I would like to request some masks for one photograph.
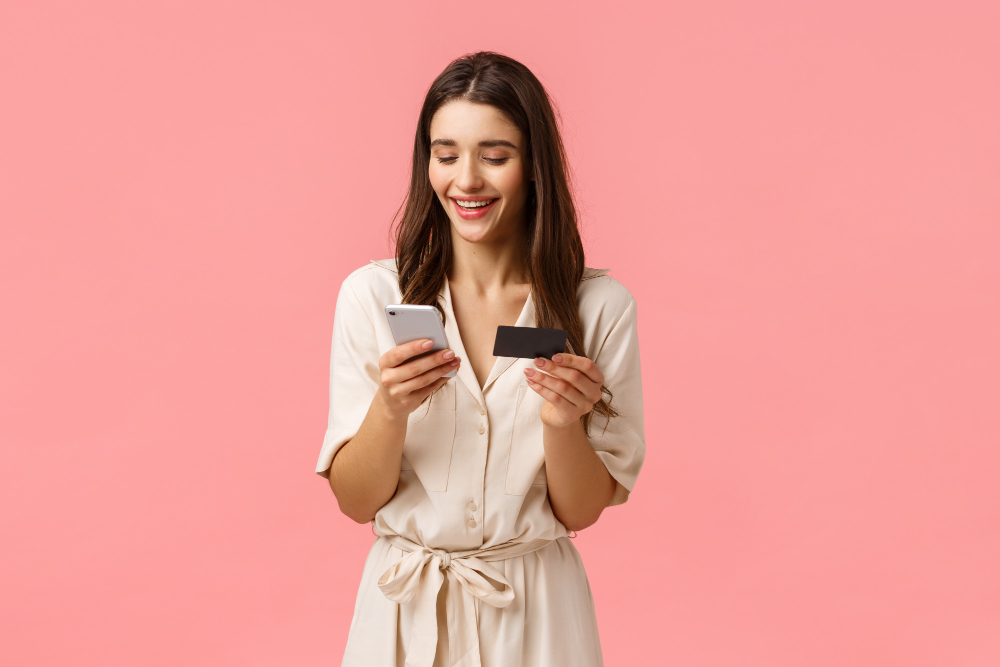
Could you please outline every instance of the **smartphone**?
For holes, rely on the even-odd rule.
[[[409,358],[414,359],[443,350],[449,347],[440,316],[436,308],[429,305],[403,304],[392,304],[385,307],[386,314],[395,342],[397,346],[420,339],[430,339],[433,343],[432,349]],[[444,374],[444,377],[453,377],[458,373],[456,369]]]

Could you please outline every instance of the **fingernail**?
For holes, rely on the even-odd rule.
[[[433,341],[429,340],[428,340],[423,343],[421,347],[425,349],[428,349],[433,346]]]
[[[563,359],[561,354],[557,354],[552,357],[552,360],[556,363],[562,363]]]
[[[535,372],[535,370],[530,368],[525,368],[524,370],[525,374],[529,376],[533,376]]]
[[[445,359],[450,359],[455,356],[455,354],[453,350],[448,350],[444,352],[443,357]]]
[[[535,365],[541,368],[545,365],[545,360],[541,358],[536,358],[534,361]]]

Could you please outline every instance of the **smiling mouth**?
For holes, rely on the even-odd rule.
[[[492,199],[490,199],[475,201],[464,201],[456,199],[454,200],[459,207],[466,210],[475,210],[487,206],[495,201],[496,197]]]

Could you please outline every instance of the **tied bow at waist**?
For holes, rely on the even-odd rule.
[[[495,607],[502,608],[508,606],[514,598],[513,588],[500,570],[488,563],[536,551],[554,540],[538,539],[527,542],[511,542],[476,550],[449,552],[422,546],[398,535],[381,536],[401,550],[408,552],[379,578],[378,585],[387,598],[401,604],[415,600],[416,607],[410,633],[410,646],[406,656],[405,667],[432,667],[437,648],[438,634],[436,605],[438,594],[447,575],[449,581],[446,604],[450,667],[481,667],[477,624],[474,597]],[[502,585],[502,590],[496,589],[486,577]]]

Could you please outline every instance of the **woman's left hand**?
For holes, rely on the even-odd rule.
[[[601,387],[604,381],[604,376],[594,362],[583,356],[561,353],[553,356],[552,360],[541,358],[535,358],[535,368],[524,369],[528,385],[537,393],[547,400],[539,413],[544,424],[558,428],[572,424],[591,411],[594,404],[600,401],[602,397]]]

